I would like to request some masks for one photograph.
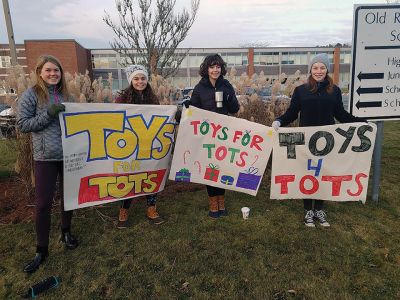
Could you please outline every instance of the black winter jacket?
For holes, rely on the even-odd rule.
[[[365,119],[356,117],[347,112],[343,106],[341,89],[334,84],[332,93],[330,94],[325,90],[329,82],[325,80],[318,85],[318,89],[314,94],[310,90],[308,84],[301,85],[295,88],[290,105],[286,112],[276,120],[280,121],[282,126],[287,125],[297,119],[299,113],[300,111],[300,121],[299,125],[304,127],[311,126],[319,126],[335,124],[335,119],[337,119],[340,123],[365,122]]]
[[[227,115],[228,113],[231,114],[238,112],[239,108],[239,104],[235,94],[234,88],[232,86],[229,81],[220,76],[216,82],[215,86],[214,88],[208,78],[202,78],[198,84],[194,88],[191,98],[191,105],[203,109]],[[215,95],[215,91],[223,91],[223,108],[216,108]]]

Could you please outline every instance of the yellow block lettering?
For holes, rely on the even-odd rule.
[[[114,177],[96,177],[98,178],[93,178],[89,179],[88,185],[90,186],[94,186],[97,185],[99,189],[99,197],[102,198],[109,196],[108,189],[108,184],[111,184],[116,182],[116,178]]]
[[[137,159],[147,159],[151,158],[152,145],[154,140],[163,124],[164,124],[169,117],[158,116],[154,116],[151,121],[151,122],[147,128],[146,124],[144,120],[141,116],[131,116],[133,117],[128,117],[128,121],[131,127],[138,136],[138,144],[139,144],[138,148]]]
[[[137,136],[130,130],[128,129],[123,132],[113,132],[107,136],[106,145],[107,152],[108,156],[115,159],[119,159],[126,158],[133,154],[137,146],[138,142]]]
[[[156,188],[157,187],[157,183],[150,180],[157,177],[157,174],[149,174],[146,180],[144,180],[144,184],[145,183],[151,186],[147,187],[144,187],[143,190],[144,192],[149,193],[153,192]]]
[[[161,148],[156,148],[152,150],[152,157],[155,159],[159,159],[163,158],[167,154],[170,149],[171,145],[171,139],[164,135],[167,134],[172,134],[174,131],[174,124],[165,124],[158,133],[157,135],[157,139],[159,140],[161,144]]]
[[[90,149],[89,150],[89,160],[93,160],[107,157],[106,156],[106,152],[104,140],[105,140],[105,130],[118,131],[124,131],[125,116],[123,112],[98,112],[96,113],[84,113],[73,115],[69,115],[65,116],[65,123],[66,135],[69,136],[82,133],[87,132],[89,140]]]
[[[147,177],[147,173],[138,173],[140,174],[135,174],[129,175],[129,181],[133,181],[134,182],[135,194],[140,193],[141,191],[143,179],[144,181]]]
[[[116,183],[110,184],[108,188],[108,191],[109,195],[115,198],[121,198],[127,195],[133,188],[134,187],[134,183],[129,181],[127,176],[118,176],[117,179]]]

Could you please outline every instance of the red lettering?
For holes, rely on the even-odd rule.
[[[246,152],[241,152],[240,155],[240,160],[241,158],[240,162],[236,162],[236,165],[240,167],[241,167],[245,166],[246,162],[245,163],[244,157],[247,157],[248,155],[248,153]]]
[[[314,176],[310,175],[306,175],[302,177],[300,181],[300,185],[299,187],[301,192],[304,194],[308,195],[313,194],[317,191],[319,187],[319,183],[317,179]],[[312,185],[311,189],[306,189],[305,186],[305,182],[306,180],[310,180],[312,184]]]
[[[193,126],[194,134],[197,135],[198,133],[198,126],[200,123],[200,121],[192,121],[189,123]]]
[[[295,178],[295,175],[277,175],[279,176],[275,176],[275,184],[281,184],[280,194],[288,194],[288,183],[290,182],[294,182]]]
[[[263,142],[264,141],[264,137],[263,139],[262,137],[258,135],[254,135],[252,138],[251,145],[250,143],[250,148],[256,147],[255,148],[260,151],[262,150],[260,146],[258,144]]]
[[[362,182],[361,184],[360,178],[368,178],[368,175],[367,175],[363,173],[359,173],[355,176],[355,180],[358,186],[358,188],[357,192],[353,193],[348,188],[347,191],[348,195],[353,196],[359,196],[362,192],[364,188]]]
[[[213,130],[212,136],[214,139],[218,131],[222,126],[220,125],[215,125],[214,123],[210,123]]]
[[[215,154],[216,159],[221,160],[222,160],[226,157],[227,153],[227,151],[226,147],[222,146],[221,146],[217,148]]]
[[[332,182],[332,196],[339,196],[340,194],[342,181],[349,181],[352,179],[352,175],[344,175],[340,176],[322,176],[322,181],[328,181]]]
[[[243,132],[241,131],[235,131],[233,139],[233,142],[236,142],[239,138],[239,137],[243,135]]]

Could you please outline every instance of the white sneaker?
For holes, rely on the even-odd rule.
[[[330,225],[328,221],[326,219],[326,213],[322,210],[316,210],[314,215],[316,220],[318,221],[321,226],[326,227],[330,227]]]
[[[304,222],[305,226],[310,227],[315,227],[314,218],[314,211],[312,210],[307,210],[304,218]]]

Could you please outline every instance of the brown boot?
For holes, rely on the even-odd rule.
[[[127,228],[128,214],[128,209],[122,208],[120,208],[118,221],[117,228],[122,229]]]
[[[166,220],[162,219],[156,210],[156,206],[148,206],[147,209],[147,217],[153,224],[158,225],[164,223],[165,221]]]
[[[218,195],[218,205],[219,215],[222,216],[227,216],[228,214],[228,212],[226,208],[225,207],[224,199],[224,195],[220,195],[219,197]]]
[[[212,218],[214,218],[214,219],[219,217],[218,202],[218,196],[212,196],[214,197],[209,197],[209,211],[208,215]]]

